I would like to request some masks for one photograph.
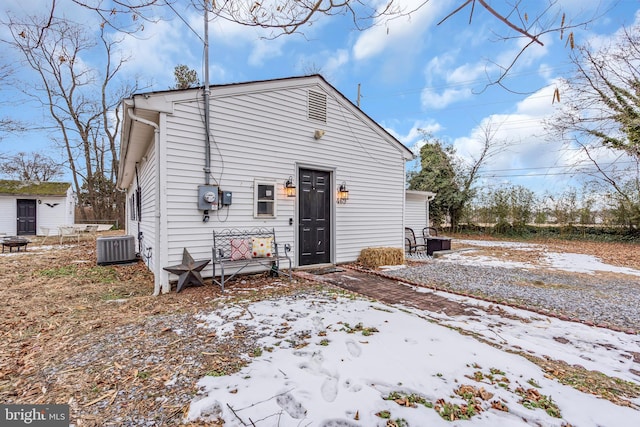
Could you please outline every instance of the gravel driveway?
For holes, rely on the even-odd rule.
[[[467,249],[411,263],[409,268],[387,271],[386,275],[413,283],[426,285],[463,294],[481,296],[497,302],[503,302],[526,308],[547,310],[556,315],[623,330],[640,331],[640,270],[602,265],[596,257],[582,256],[574,261],[570,260],[559,267],[553,265],[554,255],[543,245],[505,245],[495,241],[493,245],[474,246],[475,242],[466,240]],[[591,270],[590,265],[597,268],[604,271]]]

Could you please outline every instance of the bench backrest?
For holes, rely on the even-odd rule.
[[[232,247],[232,241],[247,240],[250,245],[252,238],[271,238],[271,248],[268,249],[270,253],[277,257],[277,245],[275,237],[275,230],[267,228],[253,228],[245,230],[233,229],[224,229],[220,231],[213,231],[213,246],[214,262],[221,260],[227,260],[231,259]]]

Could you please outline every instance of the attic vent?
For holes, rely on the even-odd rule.
[[[308,118],[326,123],[327,119],[327,98],[326,94],[318,92],[312,91],[308,91]]]

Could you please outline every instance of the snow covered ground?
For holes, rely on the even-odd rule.
[[[204,377],[200,380],[201,392],[192,402],[186,420],[225,420],[225,426],[313,426],[317,427],[422,426],[565,426],[640,426],[640,398],[632,399],[630,407],[624,407],[564,385],[546,375],[542,369],[517,353],[559,360],[638,384],[640,337],[549,317],[526,311],[477,300],[422,288],[415,288],[415,292],[432,292],[478,308],[472,315],[455,317],[330,293],[275,299],[226,308],[201,316],[202,327],[214,329],[218,337],[232,337],[237,326],[253,328],[261,336],[247,366],[233,375]],[[547,253],[547,262],[554,268],[590,273],[596,271],[623,271],[591,257]],[[446,255],[453,262],[492,262],[500,266],[527,268],[527,264],[455,254]],[[530,244],[502,244],[518,250],[530,250]],[[624,269],[625,274],[640,275],[638,270]],[[463,411],[471,420],[457,419]]]
[[[628,352],[640,352],[640,339],[636,336],[559,320],[508,308],[509,312],[526,320],[507,319],[503,316],[461,317],[452,318],[363,300],[327,295],[317,295],[309,298],[289,297],[227,308],[202,317],[202,327],[213,328],[220,337],[232,336],[237,325],[253,327],[262,335],[250,364],[234,375],[205,377],[199,382],[203,392],[192,402],[187,419],[214,420],[219,417],[225,420],[225,426],[385,426],[389,419],[411,426],[443,425],[505,426],[532,425],[555,426],[637,426],[640,412],[578,391],[546,377],[541,368],[522,357],[503,350],[518,347],[523,351],[580,364],[588,369],[597,369],[609,375],[632,381],[639,380],[628,370],[632,364]],[[468,403],[455,392],[463,385],[477,394],[473,399],[476,407],[470,421],[448,422],[437,413]],[[523,394],[536,392],[558,405],[560,417],[553,417],[540,408],[529,409],[522,402]],[[499,347],[493,346],[458,332],[450,327],[475,332]],[[416,395],[429,403],[408,405],[403,398]],[[562,343],[553,337],[565,337],[570,343]],[[632,403],[640,406],[640,398]]]
[[[532,243],[512,242],[483,241],[477,240],[457,240],[458,243],[465,244],[470,244],[475,246],[496,247],[518,251],[543,251],[544,257],[540,264],[548,268],[572,272],[592,274],[596,272],[607,272],[620,273],[635,276],[640,276],[640,271],[630,268],[615,266],[604,263],[598,258],[591,255],[571,253],[560,253],[547,251],[544,245]],[[468,251],[448,254],[445,259],[450,262],[469,264],[475,264],[487,266],[498,266],[512,268],[534,268],[537,266],[529,263],[500,260],[496,258],[479,255],[474,257],[472,249],[470,254]]]

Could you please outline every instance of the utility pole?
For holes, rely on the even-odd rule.
[[[361,85],[362,84],[358,83],[357,90],[357,104],[358,108],[360,108],[361,92]]]

